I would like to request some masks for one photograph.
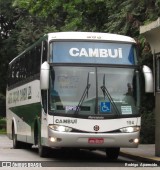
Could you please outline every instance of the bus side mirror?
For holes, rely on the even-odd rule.
[[[48,62],[45,61],[41,66],[40,79],[41,90],[48,90],[49,88],[49,67],[50,69]]]
[[[148,66],[144,65],[142,69],[143,71],[145,82],[145,92],[148,93],[152,93],[154,91],[153,86],[153,75],[151,70]]]

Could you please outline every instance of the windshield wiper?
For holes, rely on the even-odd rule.
[[[103,80],[103,86],[101,86],[101,89],[103,93],[104,97],[105,100],[105,96],[107,96],[113,107],[117,114],[118,115],[120,115],[120,113],[116,105],[113,100],[113,99],[110,94],[105,85],[105,75],[104,73]]]
[[[86,87],[79,102],[77,106],[76,105],[76,109],[74,114],[78,114],[80,110],[80,106],[81,106],[87,94],[87,99],[88,97],[88,92],[91,85],[90,83],[89,85],[89,73],[88,71],[87,83]]]

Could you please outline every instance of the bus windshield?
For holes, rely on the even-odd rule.
[[[139,81],[139,72],[132,68],[120,68],[98,67],[83,67],[55,66],[51,68],[50,81],[50,108],[51,112],[61,115],[62,114],[67,114],[90,115],[105,115],[103,116],[112,115],[134,115],[138,113],[139,106],[140,102]]]

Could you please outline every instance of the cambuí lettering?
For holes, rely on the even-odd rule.
[[[101,58],[105,57],[104,58],[108,57],[115,58],[122,58],[122,48],[112,49],[104,49],[94,48],[96,49],[90,48],[70,48],[69,52],[70,56],[75,57],[103,57]]]
[[[55,121],[56,123],[69,124],[77,124],[77,119],[56,119]]]

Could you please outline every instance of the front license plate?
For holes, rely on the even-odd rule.
[[[89,144],[103,144],[104,143],[104,139],[102,138],[89,138],[88,141]]]

